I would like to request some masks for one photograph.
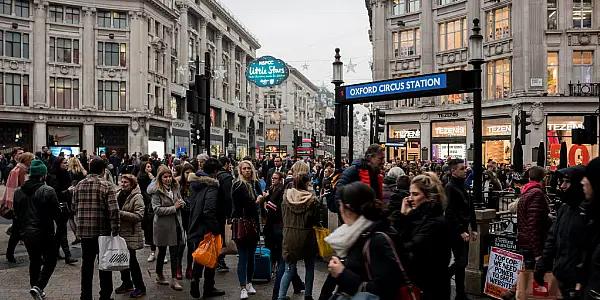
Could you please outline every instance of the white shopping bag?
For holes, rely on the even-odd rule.
[[[121,271],[129,268],[130,255],[127,246],[126,241],[120,236],[101,236],[98,238],[99,248],[99,270],[108,271]]]

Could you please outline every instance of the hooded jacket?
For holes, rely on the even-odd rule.
[[[584,245],[584,252],[581,265],[582,269],[581,278],[580,282],[584,282],[585,289],[581,299],[590,300],[600,298],[600,158],[595,158],[586,166],[585,177],[589,180],[594,192],[593,199],[586,199],[584,205],[586,217],[586,235]]]
[[[306,258],[315,258],[318,252],[315,232],[313,227],[319,223],[320,217],[320,213],[319,202],[311,189],[307,190],[301,190],[294,188],[285,190],[282,206],[283,224],[283,258],[288,263],[295,263]]]
[[[549,204],[543,191],[539,183],[535,182],[530,182],[523,187],[517,208],[517,242],[524,255],[532,255],[536,257],[542,256],[544,243],[551,225],[549,217],[550,209]]]
[[[204,239],[204,235],[210,232],[215,236],[221,234],[219,230],[219,225],[217,219],[217,213],[219,210],[219,196],[219,184],[218,180],[201,171],[194,174],[192,173],[187,176],[190,183],[190,219],[188,231],[188,242],[197,244]]]
[[[577,166],[559,170],[557,173],[560,178],[568,177],[571,182],[571,186],[561,195],[561,199],[565,202],[559,210],[556,218],[549,232],[544,245],[542,259],[537,262],[536,269],[541,273],[551,270],[557,279],[562,282],[577,283],[573,281],[577,278],[577,267],[581,262],[585,238],[585,217],[584,210],[581,204],[585,198],[581,181],[586,168],[581,166]]]
[[[383,176],[381,172],[375,171],[369,166],[367,160],[363,158],[360,158],[353,161],[351,166],[344,170],[335,186],[336,192],[334,199],[336,203],[328,203],[328,207],[335,210],[334,212],[339,214],[338,204],[340,200],[340,196],[339,191],[342,186],[349,184],[353,182],[361,181],[369,185],[375,191],[377,199],[382,200],[383,188]],[[328,201],[334,200],[328,198]]]
[[[31,179],[26,181],[23,185],[16,190],[14,194],[14,209],[17,219],[18,227],[23,238],[41,238],[55,235],[55,228],[54,221],[58,219],[61,212],[57,196],[53,188],[48,186],[43,182],[37,179]]]

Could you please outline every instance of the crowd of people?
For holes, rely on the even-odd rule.
[[[479,238],[474,206],[468,190],[474,174],[461,158],[432,162],[385,161],[384,148],[372,144],[362,157],[337,170],[331,161],[294,160],[290,157],[266,157],[259,161],[248,157],[238,161],[230,157],[214,157],[204,154],[195,157],[136,153],[122,158],[114,151],[108,156],[104,153],[54,157],[47,147],[34,154],[19,148],[12,152],[2,176],[6,186],[0,205],[0,215],[14,220],[6,257],[14,263],[14,248],[22,240],[29,254],[30,294],[36,299],[44,299],[45,289],[59,258],[72,265],[78,262],[71,254],[67,234],[68,223],[77,238],[71,244],[81,244],[81,300],[91,300],[94,264],[99,253],[98,236],[119,236],[125,239],[130,255],[130,268],[121,272],[121,284],[113,290],[112,272],[99,270],[100,300],[110,300],[113,293],[128,294],[133,298],[144,297],[147,289],[136,253],[146,245],[152,250],[146,261],[156,263],[156,283],[182,292],[183,277],[189,280],[190,296],[207,298],[226,295],[215,283],[215,270],[228,270],[224,254],[220,255],[215,269],[194,263],[191,255],[207,234],[224,235],[228,226],[235,228],[233,236],[237,249],[237,272],[240,300],[257,293],[252,281],[257,279],[255,250],[263,246],[269,248],[274,280],[272,299],[286,300],[290,284],[294,293],[303,293],[306,300],[313,300],[315,268],[320,246],[313,227],[322,224],[328,211],[338,215],[339,227],[324,239],[335,251],[328,264],[329,275],[320,289],[319,300],[337,299],[337,295],[351,296],[361,292],[371,293],[382,299],[400,299],[407,293],[418,293],[423,300],[450,299],[452,278],[456,286],[456,300],[468,299],[465,289],[465,275],[470,242]],[[564,202],[555,220],[549,217],[550,211],[545,193],[546,169],[533,166],[526,171],[527,184],[523,185],[515,210],[518,220],[518,244],[525,258],[525,266],[535,271],[536,281],[542,282],[547,271],[554,272],[565,299],[597,299],[600,295],[600,199],[600,157],[586,165],[556,171]],[[485,191],[512,189],[514,172],[509,167],[489,162],[483,178]],[[297,275],[299,261],[305,265],[305,281]],[[163,268],[170,260],[170,275]]]

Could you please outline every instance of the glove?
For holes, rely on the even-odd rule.
[[[545,273],[546,273],[544,269],[539,268],[534,271],[534,279],[536,283],[541,286],[544,286],[545,283],[544,278]]]

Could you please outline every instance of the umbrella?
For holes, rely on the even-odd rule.
[[[561,145],[560,152],[559,169],[563,169],[568,167],[568,161],[567,156],[568,154],[566,142],[562,142]]]
[[[537,159],[537,166],[544,167],[545,167],[546,157],[546,151],[545,146],[543,141],[541,141],[538,148]]]
[[[515,139],[515,144],[513,149],[512,162],[513,167],[514,171],[518,173],[522,173],[523,171],[523,152],[521,142],[519,138]]]

